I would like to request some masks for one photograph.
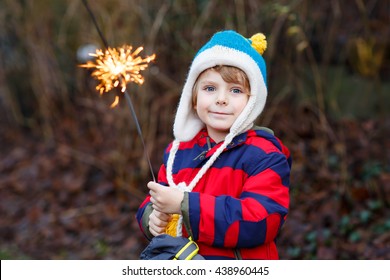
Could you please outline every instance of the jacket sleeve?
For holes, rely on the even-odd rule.
[[[147,239],[152,239],[153,237],[149,230],[149,217],[152,211],[153,210],[152,205],[149,200],[151,200],[150,199],[149,195],[141,205],[136,214],[136,218],[139,226],[142,232]]]
[[[224,195],[218,196],[196,192],[186,193],[182,207],[183,217],[190,225],[193,238],[210,246],[234,248],[250,248],[270,242],[274,240],[287,215],[289,204],[289,187],[290,165],[286,156],[282,153],[275,152],[266,155],[260,159],[252,159],[245,170],[248,176],[243,186],[241,194],[238,198]]]

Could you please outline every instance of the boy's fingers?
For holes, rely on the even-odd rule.
[[[152,234],[153,236],[157,236],[157,235],[161,234],[161,230],[160,232],[159,230],[152,227],[150,227],[149,230]]]
[[[152,181],[148,183],[147,186],[150,190],[155,190],[153,191],[159,190],[157,189],[161,186],[159,184]]]
[[[150,190],[149,193],[151,196],[156,196],[162,188],[160,187],[162,186],[154,182],[149,182],[147,185],[147,186],[149,189]]]
[[[168,220],[170,217],[170,215],[159,211],[158,210],[154,210],[156,211],[156,215],[159,219],[164,220]]]
[[[151,206],[156,210],[160,211],[160,207],[158,205],[154,204]]]
[[[160,213],[160,209],[158,205],[159,204],[157,200],[153,198],[155,197],[151,196],[150,201],[152,204],[152,206],[155,211],[159,211]],[[157,218],[156,212],[155,215]]]

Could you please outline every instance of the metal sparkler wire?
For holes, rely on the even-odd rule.
[[[127,104],[131,112],[131,114],[134,120],[138,134],[141,140],[144,151],[144,152],[150,171],[152,177],[154,182],[156,182],[156,179],[153,170],[150,158],[148,152],[146,144],[144,140],[143,134],[132,102],[131,98],[127,90],[127,88],[124,88],[123,93],[124,93]],[[110,49],[109,48],[108,43],[102,32],[90,7],[87,1],[88,0],[82,0],[83,3],[89,14],[98,33],[100,38],[101,39],[106,50]]]

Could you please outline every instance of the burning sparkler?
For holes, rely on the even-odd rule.
[[[105,51],[101,50],[97,50],[96,53],[90,54],[91,56],[96,58],[95,61],[89,61],[85,64],[80,65],[80,67],[96,69],[90,74],[95,78],[101,82],[96,88],[101,94],[108,92],[117,87],[121,87],[121,92],[125,92],[128,83],[133,82],[142,85],[144,81],[144,77],[139,72],[148,68],[148,64],[155,59],[155,54],[144,58],[138,56],[143,49],[143,47],[139,47],[132,53],[133,46],[125,45],[122,47],[117,49],[108,47]],[[113,107],[117,105],[119,101],[118,94],[115,100],[110,107]]]
[[[95,54],[89,54],[96,59],[88,62],[79,66],[91,69],[95,69],[91,75],[101,82],[96,88],[101,94],[110,91],[115,88],[120,88],[125,97],[133,118],[144,149],[145,154],[153,180],[156,181],[141,129],[137,116],[130,97],[127,91],[127,84],[133,82],[142,85],[144,81],[144,77],[139,72],[148,68],[148,64],[155,59],[155,54],[142,58],[139,55],[143,48],[144,47],[139,47],[132,53],[133,46],[125,45],[118,49],[109,47],[107,42],[99,27],[93,14],[86,0],[82,0],[90,15],[102,41],[103,41],[105,47],[105,51],[101,50],[97,50]],[[111,107],[115,107],[119,102],[119,97],[117,94],[115,100],[111,105]]]

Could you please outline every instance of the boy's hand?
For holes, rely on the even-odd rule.
[[[149,200],[152,202],[154,210],[168,214],[181,214],[181,203],[184,197],[184,193],[178,189],[164,186],[154,182],[149,182],[147,186],[150,190],[151,199]]]
[[[154,209],[153,210],[149,217],[149,230],[152,235],[155,236],[165,233],[165,229],[170,219],[170,215],[158,211]]]

